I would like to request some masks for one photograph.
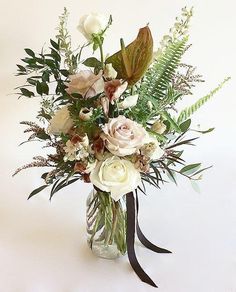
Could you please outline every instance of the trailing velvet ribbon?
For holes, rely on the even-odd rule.
[[[168,250],[157,246],[150,242],[145,236],[142,232],[140,228],[138,220],[139,204],[137,190],[136,191],[136,208],[137,212],[136,229],[137,235],[140,241],[144,246],[153,251],[157,253],[172,253],[172,252]]]
[[[131,265],[133,269],[139,278],[144,282],[154,287],[158,287],[142,268],[139,263],[136,256],[134,247],[135,235],[135,225],[137,230],[137,235],[142,244],[149,249],[155,252],[160,253],[171,253],[171,252],[165,249],[156,246],[149,241],[143,234],[139,226],[138,220],[138,208],[139,208],[137,192],[136,191],[136,209],[135,207],[135,200],[133,192],[131,192],[126,195],[127,215],[127,231],[126,236],[128,256]],[[136,214],[135,208],[137,212]]]
[[[134,251],[135,230],[135,214],[135,200],[132,192],[131,192],[126,195],[127,215],[127,230],[126,237],[127,245],[128,257],[131,265],[133,269],[140,279],[144,282],[154,287],[158,287],[157,286],[152,280],[145,272],[140,265],[136,257],[135,250]]]

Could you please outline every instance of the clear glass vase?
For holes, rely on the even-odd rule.
[[[114,259],[119,257],[125,254],[127,250],[126,239],[126,220],[127,222],[126,206],[125,195],[117,202],[112,199],[109,193],[98,190],[93,189],[90,193],[87,199],[87,210],[86,214],[87,220],[87,238],[88,244],[91,249],[96,256],[103,258],[110,259]]]

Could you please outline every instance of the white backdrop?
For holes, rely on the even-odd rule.
[[[204,162],[206,166],[214,164],[213,168],[204,174],[200,194],[193,191],[188,181],[180,178],[178,187],[171,184],[166,185],[159,191],[150,188],[150,196],[141,199],[141,224],[146,235],[156,243],[172,250],[174,254],[166,255],[154,254],[137,243],[137,254],[141,264],[159,286],[159,292],[236,292],[236,216],[235,111],[236,107],[235,88],[236,67],[235,56],[236,49],[235,34],[235,0],[217,1],[211,0],[189,1],[155,0],[143,1],[137,0],[121,1],[43,0],[39,1],[31,0],[1,0],[0,5],[0,127],[1,131],[0,160],[0,292],[60,292],[131,291],[154,291],[154,289],[142,283],[129,266],[127,256],[114,262],[95,258],[86,246],[85,229],[85,200],[91,186],[80,184],[72,185],[54,197],[53,202],[48,202],[48,195],[46,191],[29,201],[25,200],[31,190],[40,185],[40,169],[30,170],[23,172],[13,179],[11,175],[18,166],[31,161],[31,157],[39,153],[39,144],[27,144],[18,148],[18,144],[27,137],[22,134],[23,127],[19,125],[20,120],[33,120],[37,111],[38,100],[17,99],[13,92],[13,88],[21,84],[20,80],[14,77],[15,65],[24,54],[23,49],[28,46],[35,50],[39,50],[49,38],[54,36],[59,14],[65,5],[71,13],[69,23],[75,45],[83,41],[83,36],[78,33],[75,28],[81,15],[94,11],[113,15],[114,23],[108,34],[105,50],[112,52],[119,48],[119,38],[123,36],[127,44],[135,37],[139,28],[149,22],[157,45],[163,34],[167,32],[182,7],[187,4],[195,7],[195,15],[192,21],[191,41],[194,45],[186,58],[189,63],[198,65],[198,71],[203,74],[207,82],[195,90],[195,98],[200,97],[229,75],[233,77],[229,84],[193,118],[196,123],[201,122],[202,128],[217,127],[214,132],[204,136],[197,142],[197,147],[189,149],[186,154],[189,162]],[[190,103],[194,100],[190,96],[185,103]]]

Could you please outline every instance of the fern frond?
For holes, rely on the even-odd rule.
[[[185,51],[186,43],[189,37],[184,37],[183,39],[177,40],[169,45],[160,57],[154,62],[152,66],[148,71],[141,85],[140,92],[141,97],[150,97],[153,99],[159,100],[165,97],[167,88],[171,83],[172,79],[179,64],[182,56]]]
[[[225,78],[223,82],[222,82],[213,90],[208,94],[205,96],[201,98],[191,106],[186,108],[182,111],[181,112],[178,118],[178,124],[179,124],[184,121],[188,118],[194,113],[203,105],[212,98],[213,95],[219,91],[228,80],[230,80],[230,77],[226,77],[228,78]]]

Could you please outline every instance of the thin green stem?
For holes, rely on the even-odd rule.
[[[112,228],[110,237],[109,244],[112,244],[114,237],[114,236],[116,232],[118,219],[117,212],[118,205],[117,202],[112,202],[112,212],[113,216],[112,221]]]
[[[103,49],[101,41],[100,40],[99,45],[100,55],[102,66],[103,68],[104,66],[104,56]]]

